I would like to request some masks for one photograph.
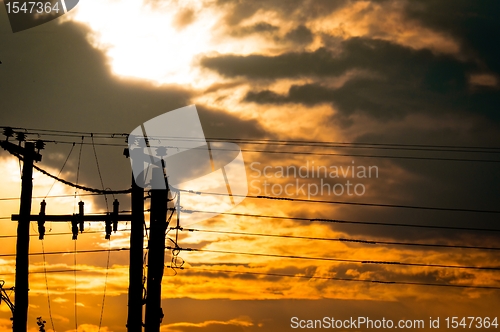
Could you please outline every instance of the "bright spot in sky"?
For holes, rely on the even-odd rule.
[[[88,39],[92,45],[106,54],[114,75],[150,80],[157,84],[178,84],[202,87],[212,84],[217,77],[213,73],[201,72],[196,65],[197,56],[217,52],[239,54],[254,52],[263,46],[256,40],[244,40],[221,35],[221,23],[223,12],[205,4],[201,1],[167,1],[146,3],[136,0],[115,1],[111,0],[87,0],[82,2],[70,13],[73,20],[88,25],[92,31]]]

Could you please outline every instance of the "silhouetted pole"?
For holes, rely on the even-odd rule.
[[[130,246],[129,280],[128,299],[128,311],[127,328],[128,332],[142,332],[143,296],[143,264],[144,226],[144,189],[138,186],[132,175],[132,191],[131,196],[132,218],[131,223]]]
[[[148,249],[149,247],[148,262],[147,290],[145,321],[145,332],[159,332],[161,322],[163,318],[163,311],[161,307],[161,285],[164,269],[164,259],[166,230],[168,226],[167,222],[168,196],[168,183],[165,190],[151,190],[151,202],[150,225]],[[163,169],[154,167],[152,175],[153,179],[164,178]]]
[[[34,160],[41,161],[41,156],[35,152],[35,147],[34,143],[26,142],[23,150],[23,160],[22,181],[20,205],[20,216],[17,231],[16,258],[15,293],[15,309],[13,317],[13,332],[26,332],[27,328],[28,304],[28,300],[29,282],[28,278],[29,258],[30,222],[32,193],[33,187],[32,179],[33,171],[33,164]]]

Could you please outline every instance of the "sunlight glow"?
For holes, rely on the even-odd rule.
[[[70,15],[70,19],[87,25],[92,31],[88,37],[91,44],[106,53],[111,67],[114,74],[121,77],[145,79],[155,84],[180,84],[195,87],[206,86],[216,79],[215,74],[201,72],[194,66],[198,56],[206,53],[223,52],[241,54],[254,52],[259,42],[230,38],[218,38],[219,33],[214,33],[221,18],[222,14],[209,7],[203,8],[203,2],[193,1],[166,1],[161,4],[147,5],[138,0],[114,1],[106,1],[88,0],[83,3]]]

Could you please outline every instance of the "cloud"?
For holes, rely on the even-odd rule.
[[[201,331],[199,330],[208,331],[245,331],[248,327],[252,327],[254,325],[249,318],[238,318],[236,319],[232,319],[228,321],[218,321],[214,320],[206,321],[199,323],[193,323],[183,322],[161,325],[161,332],[178,332]]]
[[[290,31],[285,35],[285,39],[297,44],[308,44],[312,42],[313,40],[313,35],[311,31],[306,26],[302,25],[301,25],[296,28]]]
[[[58,297],[54,299],[53,298],[53,302],[59,303],[63,303],[68,302],[68,299],[60,298],[62,297]]]
[[[89,324],[79,324],[77,330],[75,331],[80,332],[89,332],[104,331],[108,331],[108,327],[104,326],[100,326]],[[67,331],[65,332],[70,332],[68,331]],[[74,331],[73,329],[72,331]]]
[[[260,13],[272,13],[281,18],[289,20],[300,21],[310,20],[327,15],[345,5],[349,1],[307,0],[293,0],[285,2],[277,0],[265,1],[267,0],[259,0],[255,1],[249,0],[234,2],[226,0],[217,0],[217,6],[224,8],[227,13],[225,17],[225,21],[230,27],[238,24],[245,20],[247,20]]]
[[[194,10],[189,8],[187,8],[179,11],[176,15],[173,22],[174,26],[178,28],[178,29],[182,29],[194,22],[196,17],[195,14]]]
[[[316,77],[337,76],[351,69],[365,70],[376,74],[371,77],[353,77],[336,90],[318,82],[291,86],[286,95],[278,94],[270,90],[250,92],[245,96],[244,101],[265,104],[299,103],[308,106],[324,103],[331,103],[333,107],[339,110],[339,114],[348,116],[356,112],[366,113],[375,118],[400,118],[410,113],[424,112],[430,114],[468,112],[481,115],[496,121],[500,119],[493,105],[498,105],[500,101],[497,91],[485,90],[470,92],[467,80],[468,73],[478,68],[472,63],[463,63],[451,57],[434,55],[428,50],[415,51],[389,42],[354,38],[342,42],[343,50],[341,56],[336,56],[323,49],[312,52],[290,53],[272,57],[260,56],[223,56],[216,58],[204,58],[202,64],[227,76],[245,76],[252,79],[262,79],[281,78],[286,75]]]
[[[422,24],[438,31],[444,31],[462,42],[462,52],[476,58],[497,74],[500,74],[500,66],[498,60],[500,56],[500,36],[490,32],[500,30],[500,22],[496,19],[500,13],[500,4],[493,0],[471,3],[466,0],[452,1],[448,0],[436,1],[421,0],[423,1],[410,1],[405,9],[405,13],[408,18],[416,20]]]
[[[383,74],[393,74],[408,75],[407,80],[419,74],[425,75],[425,70],[429,69],[442,75],[441,79],[461,78],[452,76],[464,74],[460,72],[456,73],[457,69],[462,71],[471,67],[473,64],[462,64],[450,57],[434,55],[428,50],[415,50],[390,42],[358,37],[354,37],[341,42],[340,49],[335,53],[325,48],[319,48],[313,51],[297,52],[288,52],[275,56],[253,55],[244,56],[232,55],[222,55],[202,58],[200,64],[209,69],[214,70],[227,77],[241,76],[254,79],[260,78],[267,79],[274,79],[292,77],[321,77],[338,76],[352,69],[364,69]]]
[[[238,28],[232,29],[230,33],[235,36],[244,36],[256,33],[262,34],[263,33],[271,33],[275,32],[279,30],[279,27],[273,25],[266,22],[259,22],[249,26],[243,26]]]

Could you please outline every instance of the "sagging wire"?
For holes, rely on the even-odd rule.
[[[47,298],[49,315],[50,320],[53,332],[55,329],[51,311],[51,305],[49,289],[47,276],[46,261],[44,246],[44,241],[42,238],[41,242],[43,261],[43,269],[45,281]]]
[[[74,238],[74,313],[75,331],[78,331],[78,312],[77,305],[78,307],[77,296],[77,242]],[[80,146],[78,160],[76,179],[76,183],[78,186],[80,170],[81,162],[82,149],[84,141],[84,136],[82,136]],[[74,213],[76,212],[76,208],[77,196],[78,192],[75,188],[74,199]]]
[[[103,191],[105,191],[105,187],[104,187],[102,175],[100,169],[98,158],[95,147],[95,144],[92,132],[91,135],[91,139],[93,151],[97,167],[97,169],[101,185]],[[105,193],[104,196],[106,207],[107,212],[109,213],[109,206],[107,196]]]
[[[143,295],[142,300],[144,305],[147,297],[147,290],[146,285],[147,277],[147,258],[148,252],[147,250],[144,254],[143,261],[143,276],[142,281]]]
[[[73,143],[71,148],[57,176],[55,177],[59,178],[67,163],[70,157],[71,156],[75,146],[75,143]],[[57,180],[55,178],[52,184],[44,198],[44,200],[47,199]],[[52,222],[50,222],[49,225],[49,232],[53,231],[52,230]],[[80,158],[81,156],[81,148],[80,150]],[[75,201],[76,199],[76,191],[75,193]],[[82,147],[83,144],[79,146]]]
[[[109,270],[110,257],[111,247],[111,243],[109,238],[108,240],[108,248],[106,268],[105,278],[103,294],[101,309],[99,324],[98,332],[100,332],[102,324],[104,310],[106,295],[107,285]]]
[[[143,303],[144,305],[147,297],[147,290],[146,286],[147,278],[147,258],[149,250],[149,246],[148,246],[143,258],[143,277],[142,281],[143,295],[142,300],[143,298]],[[145,235],[149,243],[149,237],[148,228],[146,223],[145,220],[143,223]]]
[[[77,302],[77,267],[76,269],[77,263],[77,242],[78,241],[74,240],[74,315],[75,327],[75,331],[78,331],[77,308],[78,303]]]
[[[170,266],[167,266],[174,272],[174,276],[177,275],[176,269],[181,269],[185,262],[179,255],[181,251],[178,244],[178,240],[179,230],[182,229],[180,225],[180,213],[181,209],[180,202],[180,191],[175,191],[176,195],[170,201],[175,201],[175,207],[169,209],[171,213],[167,220],[167,224],[169,223],[175,212],[176,214],[177,223],[176,227],[168,228],[166,235],[172,230],[175,229],[175,240],[169,237],[168,238],[175,246],[171,251],[172,257]]]
[[[82,136],[81,139],[80,147],[79,151],[77,168],[76,181],[76,185],[78,185],[79,181],[79,176],[81,163],[82,149],[84,141],[84,136]],[[75,187],[74,200],[74,209],[73,213],[77,212],[76,211],[76,200],[78,192],[76,188]]]
[[[72,153],[75,146],[75,144],[74,142],[62,166],[57,176],[57,177],[61,177],[60,176],[66,165]],[[46,199],[48,195],[49,195],[55,184],[57,180],[55,178],[52,184],[44,198],[45,199]]]

